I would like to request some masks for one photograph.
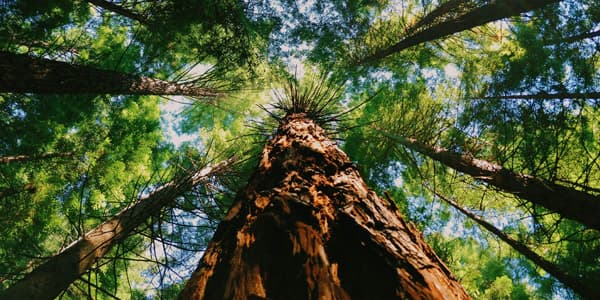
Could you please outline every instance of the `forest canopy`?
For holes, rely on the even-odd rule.
[[[175,299],[181,293],[220,224],[259,162],[262,148],[277,132],[278,123],[292,113],[307,113],[347,155],[370,189],[389,202],[423,237],[473,299],[586,299],[600,296],[600,2],[592,0],[418,0],[326,0],[322,1],[188,0],[156,1],[118,0],[57,1],[0,0],[0,298],[28,285],[27,280],[54,268],[61,268],[60,287],[55,288],[58,299]],[[72,263],[73,248],[93,255]]]

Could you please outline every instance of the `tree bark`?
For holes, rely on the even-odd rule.
[[[492,225],[456,203],[456,202],[434,191],[433,191],[438,197],[455,208],[468,217],[495,235],[525,257],[540,267],[545,271],[554,277],[566,286],[570,288],[585,299],[600,299],[600,291],[598,288],[591,286],[576,276],[572,276],[564,272],[555,264],[547,260],[539,255],[522,243],[513,239],[501,230]]]
[[[511,100],[521,99],[525,100],[530,99],[540,100],[565,99],[600,99],[600,92],[571,93],[565,92],[557,93],[553,93],[539,92],[541,93],[531,94],[508,95],[490,96],[476,98],[472,98],[469,100],[475,100],[479,99],[486,100],[492,100],[496,99]]]
[[[147,25],[148,21],[145,17],[137,13],[109,1],[101,0],[87,0],[87,2],[117,14],[137,21],[141,24]]]
[[[124,94],[147,95],[177,95],[206,98],[214,98],[222,95],[217,91],[188,84],[181,84],[130,74],[73,64],[0,51],[0,92],[55,94]]]
[[[449,15],[451,13],[459,13],[462,6],[472,4],[474,5],[473,1],[467,0],[448,0],[437,7],[430,12],[425,15],[406,31],[411,34],[416,32],[422,30],[422,28],[429,27],[437,23],[441,22],[442,17]]]
[[[585,39],[592,38],[600,36],[600,30],[595,30],[597,31],[592,31],[567,37],[561,40],[554,43],[553,44],[567,43],[571,43],[579,41]]]
[[[58,254],[52,257],[16,283],[0,294],[0,299],[54,299],[73,282],[92,267],[94,263],[108,252],[114,245],[128,237],[132,231],[150,217],[159,213],[161,209],[173,202],[176,197],[196,186],[226,168],[230,161],[228,160],[212,167],[206,167],[195,173],[168,183],[158,188],[147,196],[140,197],[134,205],[123,210],[108,221],[101,224],[87,233]]]
[[[65,158],[66,157],[71,157],[75,154],[72,152],[60,152],[56,153],[47,153],[32,155],[20,155],[0,157],[0,164],[8,164],[14,162],[21,162],[46,159],[61,157]]]
[[[283,117],[275,137],[264,147],[259,165],[246,187],[239,192],[226,217],[219,226],[200,263],[180,295],[182,299],[445,299],[469,299],[468,295],[425,241],[414,225],[404,221],[393,204],[380,200],[374,192],[369,190],[349,158],[326,136],[323,130],[303,113],[296,113]]]
[[[600,219],[597,214],[600,210],[600,198],[582,191],[560,185],[546,180],[529,175],[516,173],[501,166],[484,160],[477,159],[469,155],[462,155],[437,146],[428,146],[412,138],[388,135],[393,140],[411,149],[438,161],[451,168],[470,175],[476,179],[487,183],[509,193],[513,194],[534,204],[542,206],[551,211],[581,223],[590,228],[600,230]]]
[[[376,61],[384,58],[390,55],[424,42],[431,41],[488,23],[513,16],[516,16],[522,13],[540,8],[552,3],[559,2],[559,0],[496,0],[482,6],[453,19],[439,23],[410,35],[402,39],[397,43],[387,48],[379,50],[372,54],[358,61],[358,65]],[[428,18],[427,15],[422,18]]]

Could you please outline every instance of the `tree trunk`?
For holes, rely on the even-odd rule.
[[[366,57],[356,63],[362,64],[379,60],[408,48],[424,42],[431,41],[494,21],[518,15],[522,13],[540,8],[552,3],[559,2],[559,0],[496,0],[482,6],[453,19],[439,23],[410,35],[402,39],[397,43],[387,48],[377,51],[373,54]],[[424,19],[429,17],[426,15]]]
[[[541,93],[531,94],[507,95],[491,96],[475,98],[471,98],[470,100],[475,100],[479,99],[486,100],[502,99],[507,100],[514,100],[521,99],[525,100],[532,99],[538,100],[569,99],[600,99],[600,92],[571,93],[565,92],[557,93],[553,93],[539,92]]]
[[[394,204],[383,201],[367,188],[356,168],[342,151],[326,137],[324,131],[303,113],[287,115],[281,122],[276,135],[265,147],[258,167],[245,188],[239,192],[226,217],[219,226],[200,263],[181,294],[182,299],[440,299],[465,299],[469,297],[447,268],[427,244],[414,225],[406,223],[399,214]]]
[[[570,288],[585,299],[600,299],[600,291],[599,289],[588,284],[580,278],[568,274],[563,271],[555,264],[540,256],[524,244],[518,241],[513,239],[501,230],[462,207],[455,202],[434,191],[437,196],[492,233],[505,242],[528,259],[540,267],[545,271],[554,277],[566,286]]]
[[[411,149],[440,162],[449,167],[472,176],[476,179],[483,181],[504,191],[515,195],[530,202],[541,206],[564,217],[577,221],[590,228],[600,230],[600,219],[597,214],[600,210],[600,198],[582,191],[567,187],[532,176],[513,172],[499,165],[483,160],[477,159],[469,155],[463,155],[435,146],[429,146],[421,143],[414,139],[388,135],[393,140]]]
[[[559,41],[554,43],[554,44],[567,43],[571,43],[579,41],[585,39],[592,38],[600,36],[600,30],[595,30],[597,31],[592,31],[580,34],[567,37]]]
[[[437,7],[430,12],[425,15],[407,30],[408,33],[411,34],[415,33],[416,31],[420,31],[427,27],[430,27],[436,24],[441,22],[444,18],[442,17],[448,16],[452,13],[460,13],[461,7],[466,6],[477,5],[473,1],[467,0],[449,0],[442,3]]]
[[[72,64],[24,55],[0,51],[0,92],[59,94],[125,94],[148,95],[177,95],[206,98],[213,98],[222,95],[213,90],[192,85],[175,83],[136,75]]]
[[[117,14],[137,21],[144,25],[147,25],[148,21],[145,17],[137,13],[125,8],[121,6],[108,1],[102,0],[86,0],[90,3]]]
[[[146,196],[139,198],[137,203],[121,211],[111,219],[101,224],[87,233],[58,254],[52,257],[5,291],[0,294],[0,299],[54,299],[73,282],[92,267],[94,263],[108,252],[112,246],[125,239],[132,231],[150,217],[159,213],[161,209],[173,202],[176,197],[189,190],[227,167],[229,160],[211,167],[207,167],[191,175],[170,182],[158,188],[153,192]]]
[[[71,157],[75,154],[72,152],[60,152],[58,153],[47,153],[32,155],[20,155],[0,157],[0,164],[8,164],[12,162],[22,162],[29,161],[46,159],[60,157]]]

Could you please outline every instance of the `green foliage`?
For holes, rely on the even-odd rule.
[[[60,28],[65,26],[73,22],[82,22],[88,17],[89,11],[85,2],[73,1],[47,1],[23,0],[21,1],[4,1],[0,7],[0,21],[3,25],[0,29],[0,46],[4,48],[11,46],[40,47],[41,48],[49,46],[52,42],[44,42],[49,36],[53,29]]]
[[[62,298],[126,299],[175,298],[236,193],[255,166],[260,148],[275,129],[268,113],[279,107],[286,113],[303,110],[328,121],[331,130],[374,190],[390,194],[405,217],[415,223],[468,291],[475,299],[538,299],[578,297],[560,283],[435,196],[432,191],[449,196],[567,272],[600,287],[600,236],[597,232],[503,193],[398,144],[396,137],[406,137],[499,164],[510,169],[590,193],[600,195],[600,113],[598,100],[582,97],[538,99],[501,99],[497,96],[596,92],[599,85],[598,38],[572,38],[598,29],[600,10],[597,1],[563,1],[557,5],[418,45],[369,66],[355,66],[357,59],[394,44],[402,37],[486,2],[470,1],[424,25],[422,17],[450,1],[377,1],[327,0],[301,6],[299,1],[113,1],[143,19],[134,20],[83,1],[5,1],[0,7],[0,49],[178,82],[203,84],[225,92],[226,96],[208,101],[201,99],[92,95],[43,95],[4,93],[0,97],[0,157],[72,151],[74,156],[0,164],[0,285],[3,289],[86,232],[182,170],[194,169],[237,154],[240,159],[231,172],[184,194],[115,248],[91,270],[65,292]],[[334,83],[331,89],[296,89],[295,101],[270,104],[280,78],[294,77],[301,68],[305,73],[300,82],[322,77]],[[167,115],[167,106],[182,102],[177,116]],[[180,136],[194,137],[181,145],[175,141]],[[313,107],[303,100],[322,101]]]

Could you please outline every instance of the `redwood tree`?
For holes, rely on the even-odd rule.
[[[222,94],[210,88],[199,87],[193,84],[183,84],[131,74],[56,61],[26,55],[0,51],[0,92],[34,93],[45,94],[115,94],[138,95],[177,95],[206,98],[214,98]]]
[[[469,297],[444,264],[433,251],[413,224],[405,222],[392,202],[384,201],[367,187],[356,167],[313,119],[320,119],[310,113],[299,111],[296,106],[281,119],[275,136],[263,149],[258,166],[248,183],[238,194],[226,217],[219,226],[201,261],[180,296],[184,299],[440,299],[465,299]]]
[[[94,5],[110,11],[137,21],[145,25],[149,22],[146,17],[142,15],[128,9],[118,4],[116,4],[110,1],[102,0],[86,0],[90,3]]]
[[[453,0],[443,4],[428,15],[423,16],[422,21],[417,22],[414,27],[408,28],[408,35],[401,37],[398,42],[385,48],[377,50],[373,53],[359,60],[359,64],[367,62],[374,62],[413,46],[429,41],[433,41],[450,35],[495,21],[510,17],[517,16],[522,13],[541,8],[547,5],[558,2],[558,0],[500,0],[496,1],[485,1],[487,3],[471,9],[455,17],[450,13],[457,13],[457,8],[462,4]],[[445,18],[445,15],[450,15],[450,17]]]
[[[577,221],[590,228],[600,230],[600,220],[597,216],[597,212],[600,211],[600,197],[530,175],[517,173],[491,162],[475,158],[471,155],[456,153],[441,147],[425,145],[416,139],[387,135],[400,144],[440,162],[445,165],[458,171],[468,174],[501,190],[515,195],[532,203],[542,206],[551,211],[559,214],[563,217]]]
[[[434,190],[430,189],[435,195],[487,230],[509,245],[514,249],[548,273],[555,277],[562,283],[587,299],[592,299],[600,297],[600,293],[591,282],[584,280],[566,272],[555,264],[541,256],[525,244],[511,237],[500,229],[463,207],[453,200],[442,195]]]
[[[488,96],[484,97],[472,98],[470,100],[480,99],[487,100],[499,99],[506,100],[516,100],[521,99],[525,100],[529,99],[540,100],[544,100],[561,99],[559,100],[568,99],[600,99],[600,92],[568,93],[570,92],[553,93],[541,92],[534,94],[526,94],[506,95]]]
[[[53,299],[85,273],[115,245],[129,236],[136,228],[144,223],[149,218],[159,213],[163,208],[168,207],[175,203],[176,198],[196,186],[207,182],[209,178],[223,172],[233,160],[229,159],[213,166],[209,166],[197,171],[180,177],[157,188],[150,194],[139,198],[135,204],[124,209],[109,220],[99,225],[86,233],[79,239],[46,261],[9,288],[0,294],[1,299]]]
[[[38,160],[54,158],[61,157],[70,157],[75,154],[72,152],[57,152],[55,153],[46,153],[31,155],[17,155],[0,157],[0,164],[7,164],[15,162],[21,162]]]

